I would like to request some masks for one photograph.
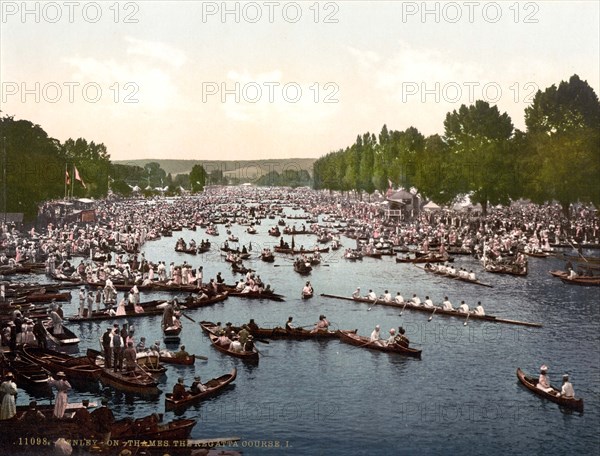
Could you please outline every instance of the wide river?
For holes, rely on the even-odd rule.
[[[112,391],[111,406],[118,418],[164,411],[164,392],[170,391],[180,375],[188,386],[198,373],[205,380],[238,368],[235,386],[209,401],[191,407],[178,415],[165,411],[165,421],[184,416],[199,420],[192,433],[193,438],[240,436],[236,449],[248,455],[337,455],[456,454],[467,455],[542,454],[599,454],[600,364],[598,288],[569,286],[548,275],[550,269],[562,269],[562,260],[529,258],[530,272],[526,278],[485,273],[474,257],[458,256],[454,265],[477,271],[479,279],[494,286],[489,289],[427,274],[411,264],[396,264],[393,257],[350,262],[342,258],[343,249],[324,255],[324,262],[308,276],[315,289],[315,298],[305,302],[299,296],[306,278],[294,272],[290,258],[278,254],[274,265],[260,261],[259,253],[262,246],[273,246],[277,239],[266,235],[277,220],[263,220],[256,235],[245,234],[245,227],[234,225],[231,230],[246,245],[252,240],[252,260],[244,262],[287,299],[283,302],[229,299],[216,305],[186,312],[196,321],[207,320],[243,324],[253,317],[260,326],[283,325],[290,315],[298,325],[311,325],[324,313],[335,329],[358,329],[358,334],[369,335],[376,324],[381,324],[383,338],[392,327],[404,326],[413,345],[423,349],[422,361],[356,347],[337,341],[271,341],[270,345],[257,343],[261,356],[259,365],[249,365],[215,351],[197,325],[184,318],[183,342],[190,353],[206,355],[209,361],[197,361],[193,368],[169,366],[159,385],[163,394],[152,400]],[[321,297],[320,293],[349,296],[358,285],[366,293],[370,287],[380,296],[386,288],[394,295],[400,290],[404,297],[430,295],[437,305],[447,295],[456,307],[463,298],[471,306],[480,299],[489,315],[544,324],[542,328],[486,323],[434,315],[430,322],[428,314],[381,306],[373,306]],[[221,225],[219,237],[211,237],[212,251],[199,257],[174,252],[176,237],[199,240],[209,238],[202,230],[174,232],[174,236],[146,243],[143,250],[147,259],[192,263],[193,268],[203,265],[205,281],[220,272],[228,284],[238,280],[217,249],[227,235]],[[548,364],[551,381],[559,386],[563,372],[569,372],[577,395],[585,399],[585,413],[569,413],[523,389],[515,378],[517,367],[537,376],[540,364]],[[82,355],[88,347],[98,348],[98,338],[112,321],[69,325],[82,339],[78,350]],[[160,316],[134,320],[136,340],[143,335],[150,342],[161,337]],[[86,390],[73,390],[69,401],[98,400],[101,390],[95,385]],[[296,246],[313,246],[317,239],[313,236],[295,236]],[[76,289],[71,303],[65,305],[66,316],[77,312]],[[28,404],[29,394],[20,391],[17,403]],[[166,296],[142,293],[142,302]],[[355,241],[342,237],[343,247],[355,247]]]

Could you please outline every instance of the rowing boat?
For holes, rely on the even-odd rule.
[[[285,296],[283,295],[263,290],[262,292],[256,292],[252,291],[248,292],[244,292],[236,290],[235,286],[229,285],[224,285],[219,287],[227,292],[228,296],[235,297],[239,297],[247,299],[257,299],[261,300],[264,299],[281,302],[285,301]]]
[[[169,327],[163,327],[163,339],[166,344],[179,343],[181,339],[182,326],[171,326]]]
[[[184,398],[179,400],[174,400],[171,393],[166,393],[165,398],[165,405],[166,409],[180,409],[186,406],[191,405],[218,394],[228,385],[234,381],[237,375],[237,369],[233,368],[228,374],[225,374],[217,378],[214,378],[205,383],[206,390],[197,394],[190,394]]]
[[[5,372],[14,372],[17,378],[19,386],[26,385],[35,388],[43,387],[48,388],[48,379],[50,374],[47,369],[25,357],[21,357],[17,354],[6,353],[0,362],[0,366],[4,369]]]
[[[46,330],[47,336],[53,343],[59,346],[70,345],[75,345],[79,343],[80,339],[68,328],[63,325],[62,328],[62,332],[58,334],[55,334],[54,329],[50,324],[51,322],[47,320],[43,321],[43,325]]]
[[[564,283],[577,285],[588,286],[600,286],[600,276],[581,276],[569,277],[569,273],[562,271],[554,270],[549,272],[552,276],[557,277]]]
[[[213,331],[216,326],[214,323],[206,321],[201,321],[200,325],[203,331],[209,336],[212,346],[219,351],[228,355],[242,359],[246,361],[259,362],[259,355],[255,348],[251,351],[244,351],[238,352],[231,350],[227,347],[224,347],[218,344],[217,341],[218,337]]]
[[[115,371],[110,368],[103,367],[100,376],[100,382],[104,384],[125,392],[135,393],[147,395],[158,395],[160,391],[157,386],[158,382],[149,374],[143,371]],[[87,349],[87,357],[90,363],[95,366],[101,362],[98,356],[99,352],[92,349]]]
[[[287,330],[284,328],[277,327],[273,328],[264,328],[250,329],[249,331],[255,338],[276,339],[308,340],[311,339],[340,339],[340,331],[326,330],[309,331],[299,328],[295,328],[292,330]],[[356,328],[355,330],[348,330],[345,332],[357,332]]]
[[[371,307],[376,304],[380,305],[425,312],[431,314],[433,309],[436,311],[436,315],[441,315],[455,317],[464,319],[467,314],[456,310],[443,310],[442,308],[438,307],[429,308],[409,302],[396,303],[392,301],[390,302],[379,299],[375,301],[367,298],[355,298],[336,295],[322,294],[319,296],[344,300],[359,303],[367,304]],[[542,327],[542,324],[538,323],[533,323],[507,319],[499,318],[495,316],[487,315],[480,315],[473,313],[468,313],[470,319],[481,320],[489,322],[511,324],[532,327]]]
[[[428,273],[430,273],[444,277],[450,278],[451,279],[473,284],[492,288],[492,285],[481,282],[478,280],[473,280],[469,278],[442,272],[432,268],[420,267],[415,264],[416,267],[423,270]]]
[[[552,390],[551,392],[547,392],[536,387],[537,381],[535,378],[527,376],[519,367],[517,370],[517,377],[522,384],[528,389],[535,394],[550,401],[557,403],[561,406],[581,412],[583,412],[584,405],[582,399],[560,397],[560,391],[556,388],[551,386]]]
[[[69,355],[52,350],[24,345],[22,349],[23,356],[30,361],[46,369],[51,372],[56,373],[61,371],[64,372],[69,380],[97,381],[100,377],[101,373],[101,368],[89,364],[87,357],[73,357]]]
[[[351,332],[340,331],[340,339],[341,341],[352,345],[374,350],[382,351],[390,353],[395,353],[417,358],[421,358],[421,350],[403,346],[395,343],[393,344],[386,345],[384,341],[379,342],[375,341],[371,341],[369,337],[361,336]]]
[[[396,257],[396,263],[438,263],[453,262],[454,258],[446,255],[440,256],[427,256],[411,258],[400,258]]]
[[[170,352],[164,354],[162,350],[159,357],[159,361],[166,364],[183,365],[189,366],[194,364],[196,359],[194,355],[186,356],[176,356]],[[172,356],[168,356],[169,353]]]

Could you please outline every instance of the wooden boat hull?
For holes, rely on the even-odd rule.
[[[187,357],[183,357],[167,356],[160,355],[159,360],[161,363],[177,365],[183,365],[187,366],[194,365],[196,357],[193,355]]]
[[[52,327],[48,325],[48,321],[44,321],[44,327],[46,330],[47,338],[55,344],[59,346],[75,345],[79,343],[80,339],[68,328],[63,325],[62,328],[62,334],[54,334],[54,331]]]
[[[420,257],[405,259],[407,258],[400,258],[396,257],[396,263],[438,263],[453,262],[455,258],[446,256],[444,257]]]
[[[375,342],[371,342],[368,337],[360,336],[356,334],[343,331],[340,331],[340,339],[341,341],[352,345],[374,350],[390,353],[394,353],[421,359],[421,350],[414,349],[409,347],[404,347],[397,344],[389,345],[380,345]]]
[[[297,329],[290,331],[280,327],[275,328],[259,328],[255,330],[250,330],[250,332],[255,338],[272,339],[284,339],[299,340],[322,339],[340,339],[340,331],[321,330],[314,332],[309,330]],[[347,330],[347,332],[356,333],[356,330]]]
[[[535,378],[527,376],[519,367],[516,373],[519,381],[529,390],[535,394],[552,402],[559,404],[559,405],[576,411],[583,412],[584,405],[583,403],[583,399],[571,399],[558,396],[559,390],[553,387],[552,387],[554,394],[546,392],[536,387],[537,381]]]
[[[564,271],[558,271],[550,271],[550,274],[555,277],[558,277],[563,283],[575,285],[588,286],[600,286],[600,276],[593,277],[579,276],[573,278],[569,278],[569,274]]]
[[[238,352],[232,351],[225,347],[223,347],[216,343],[218,336],[215,335],[211,329],[215,327],[214,323],[210,322],[202,321],[200,325],[203,331],[209,336],[212,346],[219,351],[230,356],[242,359],[243,360],[253,362],[259,362],[259,355],[257,351],[247,352],[246,351]]]
[[[130,375],[126,372],[116,372],[109,368],[101,368],[100,381],[103,385],[111,386],[121,391],[145,395],[156,395],[160,393],[157,382],[150,374],[143,372],[134,372]],[[86,353],[90,363],[95,366],[97,362],[98,351],[89,348]]]
[[[493,288],[493,286],[485,283],[483,283],[478,280],[472,280],[467,278],[440,272],[429,268],[423,267],[418,267],[428,273],[448,278],[452,280],[456,280],[467,283]]]
[[[52,350],[24,345],[22,349],[23,356],[30,361],[44,368],[53,373],[64,372],[69,380],[96,381],[100,378],[101,373],[101,369],[96,366],[90,365],[86,357],[75,357]]]
[[[223,288],[227,289],[228,296],[244,298],[245,299],[255,299],[262,300],[264,299],[281,302],[285,301],[285,297],[283,295],[275,293],[271,293],[263,291],[262,293],[256,292],[243,293],[235,290],[235,287],[227,286]]]
[[[16,376],[18,384],[29,386],[33,388],[48,388],[48,380],[50,373],[47,369],[25,357],[13,358],[12,359],[5,355],[4,361],[0,363],[5,372],[13,372]]]
[[[180,409],[217,395],[223,391],[225,387],[234,381],[237,375],[237,369],[233,368],[229,373],[216,378],[214,378],[205,383],[207,390],[196,395],[192,395],[180,400],[173,400],[172,393],[166,393],[165,398],[165,405],[166,409]]]
[[[182,326],[179,327],[175,327],[163,328],[163,339],[165,343],[179,343],[181,339]]]

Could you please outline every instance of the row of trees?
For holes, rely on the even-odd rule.
[[[415,187],[426,198],[440,204],[447,204],[464,195],[470,195],[472,201],[481,204],[485,212],[488,204],[506,204],[518,198],[527,198],[539,203],[550,201],[559,201],[566,213],[571,203],[584,202],[600,205],[600,187],[597,182],[600,171],[600,103],[592,88],[575,74],[569,79],[536,94],[532,103],[525,111],[526,132],[515,130],[511,118],[486,102],[478,101],[469,106],[463,105],[457,110],[447,113],[444,123],[444,134],[425,137],[413,126],[403,131],[388,131],[385,124],[378,136],[370,133],[359,135],[352,146],[330,153],[316,161],[314,165],[314,188],[344,191],[356,190],[371,193],[377,189],[383,191],[392,183],[407,188]]]

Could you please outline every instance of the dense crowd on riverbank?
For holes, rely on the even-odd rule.
[[[471,210],[456,211],[452,210],[424,211],[411,220],[400,220],[385,217],[385,207],[381,201],[370,202],[351,199],[336,193],[318,192],[306,189],[228,187],[209,188],[202,195],[173,199],[97,201],[95,223],[49,224],[38,232],[34,228],[24,233],[5,225],[1,225],[0,238],[1,263],[6,265],[11,261],[45,261],[50,254],[61,260],[78,254],[92,258],[113,252],[113,257],[126,253],[140,253],[145,242],[183,227],[202,226],[234,219],[239,222],[260,223],[263,218],[280,216],[283,205],[303,209],[315,222],[317,215],[326,214],[320,229],[333,229],[341,223],[352,228],[353,235],[369,242],[388,241],[395,246],[417,245],[425,249],[433,245],[460,246],[481,252],[485,244],[494,252],[510,251],[516,244],[534,250],[548,250],[557,245],[576,245],[582,247],[597,247],[600,242],[600,229],[596,210],[581,206],[573,211],[570,220],[565,217],[559,205],[537,205],[519,202],[509,207],[492,208],[487,215]]]

